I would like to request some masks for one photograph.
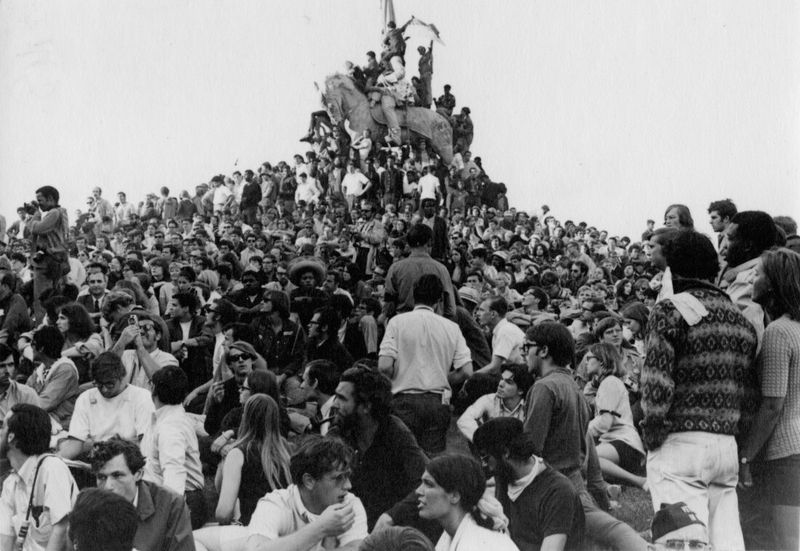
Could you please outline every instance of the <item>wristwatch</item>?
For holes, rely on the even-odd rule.
[[[739,463],[742,465],[748,465],[749,463],[749,462],[748,458],[743,456],[743,457],[740,458]]]

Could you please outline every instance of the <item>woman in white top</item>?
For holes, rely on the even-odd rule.
[[[418,498],[419,516],[426,519],[435,520],[445,529],[436,546],[436,551],[518,551],[517,547],[506,533],[495,532],[485,526],[493,526],[493,520],[484,517],[478,510],[478,504],[486,488],[486,481],[481,465],[474,459],[465,455],[448,454],[432,459],[423,475],[421,484],[416,491]]]
[[[612,344],[603,342],[593,345],[585,355],[587,374],[592,380],[591,385],[597,388],[595,401],[596,415],[589,425],[588,432],[594,439],[603,475],[634,486],[645,487],[646,478],[641,476],[645,454],[641,439],[634,426],[627,388],[623,382],[625,371],[622,365],[622,359],[616,347]]]

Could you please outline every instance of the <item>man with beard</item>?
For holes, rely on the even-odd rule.
[[[489,420],[476,430],[473,441],[488,472],[496,478],[496,496],[509,520],[508,530],[515,544],[521,549],[544,549],[556,551],[581,548],[584,529],[584,513],[578,494],[568,479],[535,454],[536,445],[532,434],[524,431],[523,423],[516,418],[502,417]]]
[[[356,451],[360,459],[354,467],[351,479],[354,493],[362,497],[367,516],[370,531],[380,516],[389,524],[401,522],[399,516],[406,516],[413,511],[398,503],[415,490],[425,469],[427,460],[413,435],[403,422],[391,413],[391,383],[385,376],[363,367],[354,367],[345,371],[341,377],[335,393],[335,406],[338,410],[330,435],[339,436]]]
[[[78,492],[74,479],[64,462],[49,453],[51,430],[50,418],[44,410],[31,404],[17,404],[12,409],[0,431],[0,457],[9,461],[13,470],[3,484],[0,496],[0,549],[6,550],[39,551],[46,549],[67,549],[68,516]]]
[[[332,307],[325,307],[315,311],[309,324],[308,342],[306,350],[306,362],[322,359],[329,360],[335,364],[339,373],[342,373],[352,365],[354,360],[348,351],[340,342],[338,338],[338,332],[341,325],[341,319],[338,313]]]

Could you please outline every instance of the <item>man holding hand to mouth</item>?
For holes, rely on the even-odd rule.
[[[250,534],[247,540],[246,551],[310,550],[333,549],[358,549],[360,543],[367,535],[367,516],[361,501],[350,492],[350,473],[352,453],[345,443],[336,438],[312,436],[306,439],[291,459],[290,470],[294,483],[287,488],[273,491],[259,501],[248,528]]]

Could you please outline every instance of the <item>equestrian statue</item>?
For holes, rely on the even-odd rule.
[[[349,76],[338,73],[325,78],[325,90],[322,94],[327,113],[334,125],[344,125],[345,120],[349,122],[350,132],[360,134],[365,130],[370,130],[371,135],[376,142],[398,145],[423,141],[427,142],[448,166],[451,162],[453,157],[453,132],[450,122],[442,115],[432,110],[420,107],[413,107],[404,95],[400,95],[390,86],[381,86],[380,79],[378,85],[366,88],[370,98],[361,91]]]

